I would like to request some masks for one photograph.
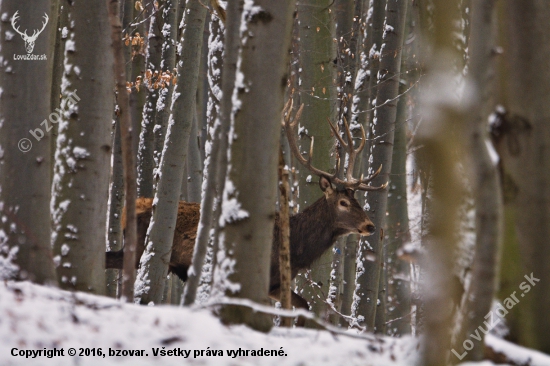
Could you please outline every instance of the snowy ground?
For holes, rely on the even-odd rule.
[[[121,303],[108,298],[47,288],[24,282],[0,282],[0,365],[117,365],[121,364],[142,365],[291,365],[413,365],[417,358],[418,340],[409,337],[400,339],[385,337],[379,339],[365,334],[362,339],[356,334],[346,335],[314,330],[274,328],[269,334],[258,333],[242,326],[225,327],[206,309],[190,309],[167,306],[147,307]],[[35,358],[25,358],[26,352],[44,350],[54,349],[63,350],[63,354],[52,358],[40,355]],[[540,356],[540,362],[531,365],[550,365],[550,358],[518,347],[518,358],[523,351],[528,357]],[[128,353],[133,350],[142,350],[143,356],[109,356],[117,351]],[[262,349],[275,351],[277,356],[252,356],[252,351],[258,352]],[[233,357],[228,354],[240,350],[249,350],[249,355]],[[177,350],[181,355],[160,356],[160,351]],[[503,348],[510,348],[509,344],[492,338],[492,342]],[[72,347],[76,352],[75,356],[68,355]]]

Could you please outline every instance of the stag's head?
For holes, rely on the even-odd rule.
[[[48,14],[44,14],[44,19],[42,27],[40,30],[35,30],[31,36],[27,35],[27,30],[21,32],[18,25],[16,25],[16,22],[19,17],[18,12],[17,10],[12,18],[11,23],[14,30],[19,34],[20,34],[25,43],[25,47],[28,54],[32,53],[35,45],[36,40],[41,33],[42,33],[45,28],[47,24],[49,19],[47,15]]]
[[[335,227],[340,234],[356,233],[365,236],[372,235],[375,230],[375,226],[363,210],[358,200],[354,197],[355,191],[352,189],[337,185],[334,187],[329,178],[325,176],[321,176],[319,180],[320,189],[324,192],[326,201],[330,211],[330,215],[334,218],[334,223]]]
[[[361,235],[371,235],[375,230],[375,226],[363,210],[354,195],[356,191],[377,191],[387,188],[387,182],[378,187],[368,185],[380,172],[382,167],[369,177],[357,179],[353,177],[354,166],[357,156],[365,146],[366,140],[365,131],[361,125],[361,139],[357,148],[354,147],[353,138],[349,126],[344,118],[343,123],[345,131],[346,141],[341,135],[337,125],[335,126],[328,120],[334,135],[347,155],[347,171],[344,180],[338,177],[340,158],[336,159],[336,168],[334,174],[315,168],[312,164],[314,137],[311,138],[310,150],[307,160],[300,151],[294,133],[304,106],[302,103],[291,122],[292,99],[288,101],[283,112],[283,120],[286,134],[291,150],[298,161],[312,173],[320,177],[319,183],[334,218],[337,227],[342,234],[351,233],[357,233]]]

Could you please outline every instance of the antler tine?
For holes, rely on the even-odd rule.
[[[355,149],[353,143],[353,138],[346,118],[344,117],[343,119],[347,137],[348,141],[347,151],[349,156],[348,163],[346,178],[349,182],[354,181],[353,174],[356,157],[358,150]],[[358,181],[361,182],[361,180]]]
[[[376,172],[374,173],[369,177],[365,179],[361,178],[360,182],[363,184],[366,184],[373,180],[373,179],[379,175],[382,169],[382,164],[381,164]]]
[[[346,148],[348,147],[348,145],[341,137],[339,133],[339,129],[333,125],[329,118],[327,116],[327,120],[329,124],[331,129],[341,145]]]
[[[283,126],[288,118],[289,121],[290,117],[290,111],[292,110],[293,104],[293,100],[294,99],[290,98],[289,99],[286,103],[283,109]]]
[[[298,122],[301,117],[302,111],[303,113],[304,104],[301,104],[301,105],[297,112],[296,113],[294,118],[291,124],[292,127],[294,127]]]
[[[386,189],[387,185],[388,187],[389,182],[387,182],[378,187],[369,186],[365,184],[361,183],[356,189],[358,190],[367,191],[377,191]]]
[[[295,157],[300,163],[314,174],[319,176],[323,175],[328,177],[332,176],[330,174],[314,167],[311,164],[313,153],[314,138],[312,137],[310,146],[309,155],[308,159],[304,158],[300,152],[294,134],[294,128],[297,124],[301,116],[305,104],[302,104],[296,114],[292,122],[290,122],[290,109],[288,115],[284,119],[285,126],[285,130],[289,144],[290,149]]]
[[[348,140],[348,144],[350,152],[353,150],[353,139],[351,133],[346,117],[343,117],[343,119],[345,130],[346,135]]]
[[[355,148],[356,153],[360,153],[363,149],[366,143],[366,136],[365,131],[362,125],[360,125],[362,137],[361,136],[361,141],[359,146],[356,150]]]

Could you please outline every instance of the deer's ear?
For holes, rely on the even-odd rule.
[[[324,176],[321,176],[319,181],[319,185],[321,189],[325,194],[327,196],[333,193],[333,190],[332,185],[329,179]]]

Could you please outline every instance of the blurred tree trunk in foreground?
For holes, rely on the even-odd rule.
[[[51,54],[49,36],[53,34],[48,27],[55,27],[57,24],[49,24],[35,43],[33,52],[38,55],[46,54],[49,60],[14,60],[14,55],[26,55],[25,43],[6,19],[0,23],[1,43],[0,55],[3,61],[0,68],[0,122],[0,214],[2,218],[0,225],[0,262],[6,262],[4,272],[0,273],[0,277],[10,278],[27,279],[37,283],[57,284],[50,242],[50,202],[51,162],[50,143],[52,122],[49,118],[50,112],[50,86]],[[8,0],[1,3],[0,7],[1,13],[7,15],[23,32],[25,28],[40,30],[50,9],[50,1],[20,3],[20,1]],[[12,266],[10,262],[19,267]]]
[[[502,118],[498,131],[497,148],[502,159],[505,184],[515,187],[514,197],[510,197],[515,212],[514,218],[523,266],[524,275],[535,278],[529,284],[531,290],[521,301],[520,310],[523,315],[519,331],[520,340],[524,345],[538,349],[546,353],[550,353],[550,338],[547,333],[550,328],[550,318],[542,315],[547,313],[550,308],[550,267],[548,263],[550,259],[550,247],[548,243],[550,232],[550,106],[547,99],[550,94],[550,70],[547,63],[550,57],[550,8],[545,0],[527,0],[522,2],[507,1],[505,7],[507,16],[505,22],[508,31],[507,64],[507,112]]]

